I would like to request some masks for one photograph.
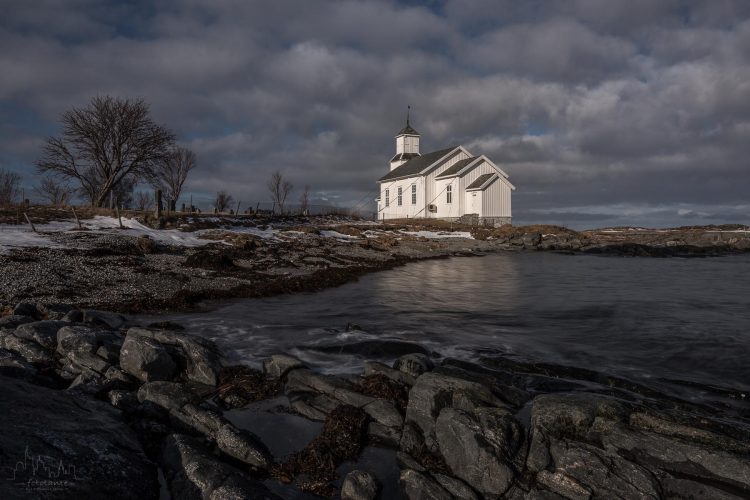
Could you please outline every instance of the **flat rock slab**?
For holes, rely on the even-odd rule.
[[[0,483],[0,499],[50,498],[77,499],[88,498],[112,498],[145,500],[158,498],[159,488],[155,465],[146,458],[134,433],[120,420],[118,411],[103,403],[27,383],[16,379],[0,376],[0,405],[3,415],[3,430],[0,434],[0,466],[7,474]]]

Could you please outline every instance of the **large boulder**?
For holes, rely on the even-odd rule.
[[[263,369],[265,374],[273,378],[281,379],[290,371],[299,368],[303,368],[306,366],[297,358],[283,354],[277,354],[272,356],[263,362]]]
[[[340,491],[341,500],[375,500],[378,494],[379,488],[379,484],[376,478],[371,474],[365,471],[355,470],[348,473],[345,477]]]
[[[393,368],[411,376],[415,378],[433,369],[434,366],[429,357],[424,354],[418,353],[412,353],[399,357],[394,363]]]
[[[266,469],[274,462],[271,453],[256,436],[247,431],[235,427],[231,424],[227,423],[220,428],[216,436],[216,443],[220,450],[228,455],[249,465],[254,468],[262,470]]]
[[[20,338],[6,331],[0,331],[0,347],[16,353],[29,363],[53,364],[54,358],[52,352],[45,349],[36,342]]]
[[[14,329],[21,325],[26,323],[30,323],[35,321],[35,319],[29,316],[12,314],[14,315],[4,316],[6,317],[0,317],[0,329]]]
[[[124,316],[120,314],[106,311],[90,310],[84,310],[82,313],[82,322],[107,328],[113,330],[118,330],[127,325],[128,319]]]
[[[19,338],[34,341],[46,349],[54,351],[57,347],[57,334],[59,329],[69,324],[63,321],[49,320],[40,321],[23,324],[16,328],[14,335]]]
[[[136,435],[119,419],[119,411],[105,403],[0,376],[0,405],[3,409],[3,431],[0,435],[0,446],[4,459],[15,477],[0,481],[0,498],[7,499],[45,498],[116,498],[140,500],[157,499],[159,495],[156,466],[145,457]],[[50,478],[44,471],[47,466],[60,475],[53,479],[55,491],[50,491]],[[43,463],[45,467],[35,468]]]
[[[467,483],[488,498],[497,498],[508,489],[515,475],[513,460],[520,447],[522,439],[521,427],[508,411],[498,408],[478,408],[470,412],[444,407],[436,421],[435,431],[440,451],[453,474]]]
[[[67,356],[68,352],[77,351],[94,352],[98,346],[97,331],[89,327],[80,325],[75,326],[71,325],[60,328],[57,332],[57,352],[63,356]]]
[[[162,345],[171,347],[173,353],[183,358],[186,371],[185,375],[189,380],[203,384],[216,386],[218,379],[218,374],[223,366],[221,356],[218,348],[212,341],[198,336],[186,334],[173,330],[135,327],[131,327],[127,333],[127,338],[146,338]]]
[[[434,431],[435,421],[443,408],[447,407],[468,410],[484,406],[489,406],[505,408],[505,404],[498,398],[484,385],[450,376],[429,372],[420,376],[410,391],[405,420],[417,424],[424,438],[425,443],[430,451],[437,451],[438,449]]]
[[[239,469],[218,461],[216,457],[197,440],[188,436],[173,434],[164,440],[159,462],[162,467],[172,498],[179,499],[207,499],[211,500],[234,499],[281,500],[272,493],[259,481],[253,479]]]
[[[400,482],[401,488],[408,500],[453,500],[453,496],[434,479],[425,473],[417,472],[416,470],[408,469],[401,472],[400,477]]]
[[[152,339],[138,335],[132,335],[129,331],[120,351],[120,365],[123,370],[144,382],[170,380],[176,375],[177,366],[170,354],[161,344]]]

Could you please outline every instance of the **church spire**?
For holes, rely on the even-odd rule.
[[[407,106],[406,126],[398,133],[396,137],[404,135],[413,135],[418,136],[419,134],[415,129],[411,127],[410,122],[410,105]]]

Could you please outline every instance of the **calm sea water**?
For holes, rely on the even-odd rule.
[[[364,360],[356,355],[322,354],[311,347],[371,339],[401,340],[418,343],[442,356],[474,360],[480,355],[505,355],[521,361],[540,361],[592,369],[642,382],[676,380],[750,392],[750,256],[697,259],[667,259],[572,256],[548,253],[515,253],[419,262],[367,276],[356,282],[318,293],[235,301],[206,312],[169,316],[198,333],[214,339],[237,360],[253,364],[271,353],[290,352],[323,370],[334,372],[355,372]],[[357,323],[365,332],[344,332],[346,323]]]

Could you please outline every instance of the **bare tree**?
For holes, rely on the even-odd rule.
[[[41,173],[53,173],[78,182],[82,192],[90,199],[92,206],[102,206],[109,201],[110,192],[126,179],[148,178],[155,164],[168,155],[174,143],[174,135],[165,128],[157,124],[150,118],[148,105],[141,99],[132,100],[106,96],[93,98],[88,107],[73,109],[62,114],[61,120],[63,128],[61,137],[49,137],[43,149],[43,157],[35,163]]]
[[[275,171],[272,175],[267,184],[267,186],[272,196],[273,201],[278,205],[281,213],[283,213],[283,208],[287,197],[293,188],[293,185],[287,180],[283,176],[280,171]]]
[[[20,185],[21,177],[19,174],[0,168],[0,206],[8,206],[13,204],[18,199],[20,192]]]
[[[176,205],[189,172],[196,167],[196,157],[193,151],[183,147],[175,147],[169,154],[155,164],[150,176],[149,180],[155,189],[161,189],[168,201],[170,210],[176,210]]]
[[[61,207],[67,205],[73,197],[75,190],[68,184],[52,177],[44,177],[34,189],[37,195],[48,204],[57,207]]]
[[[303,215],[306,215],[307,211],[308,211],[310,186],[306,184],[302,193],[300,197],[300,210]]]
[[[228,207],[233,203],[233,198],[227,192],[222,190],[222,191],[217,192],[215,200],[215,206],[216,210],[220,213],[225,212]]]
[[[151,209],[153,205],[154,197],[152,193],[145,191],[140,191],[135,194],[135,199],[134,201],[136,209],[140,211],[146,211]]]

